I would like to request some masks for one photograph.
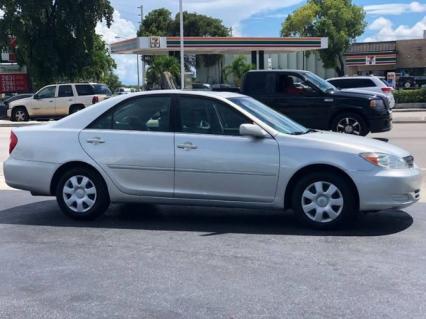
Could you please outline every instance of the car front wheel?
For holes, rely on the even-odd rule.
[[[292,206],[299,220],[311,227],[321,229],[327,229],[336,228],[344,225],[351,221],[356,217],[357,209],[356,197],[354,197],[353,191],[348,181],[340,175],[330,171],[331,172],[321,172],[308,174],[299,180],[294,189],[292,196]]]
[[[333,121],[331,129],[336,132],[357,135],[362,136],[366,136],[369,132],[366,121],[362,117],[356,114],[352,113],[344,113],[335,117]]]
[[[74,219],[87,220],[92,220],[98,217],[104,213],[108,207],[110,202],[107,188],[101,176],[97,173],[85,168],[74,168],[62,175],[58,183],[56,190],[56,197],[59,205],[64,214]]]
[[[12,112],[11,120],[15,122],[24,122],[29,121],[29,116],[27,111],[25,107],[17,107],[13,109]]]

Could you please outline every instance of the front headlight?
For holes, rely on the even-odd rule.
[[[370,107],[373,109],[381,109],[385,107],[384,103],[382,99],[374,99],[370,100]]]
[[[361,153],[360,155],[361,157],[369,162],[374,165],[380,167],[387,169],[402,169],[409,168],[409,164],[402,158],[392,155],[383,153],[379,153],[373,152],[375,153]]]

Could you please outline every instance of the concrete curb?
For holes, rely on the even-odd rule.
[[[397,103],[394,108],[395,109],[421,109],[426,110],[426,103]]]

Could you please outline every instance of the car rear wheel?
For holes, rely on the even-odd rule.
[[[11,120],[15,122],[25,122],[29,120],[29,116],[27,111],[25,107],[17,107],[13,109],[12,112]]]
[[[74,168],[62,175],[56,189],[56,197],[59,205],[64,214],[74,219],[87,220],[92,220],[98,217],[104,213],[108,207],[110,202],[107,188],[101,176],[97,173],[91,170],[84,168]]]
[[[83,110],[84,108],[84,106],[82,105],[74,105],[70,107],[69,113],[70,115],[79,111]]]
[[[292,196],[292,206],[299,220],[311,227],[319,229],[330,229],[342,226],[353,220],[356,215],[357,209],[357,204],[351,187],[348,181],[340,175],[330,171],[331,172],[324,172],[312,173],[302,178],[295,186]]]
[[[335,117],[332,124],[332,130],[337,132],[362,136],[366,136],[369,132],[366,122],[362,117],[356,114],[352,113],[343,113]]]

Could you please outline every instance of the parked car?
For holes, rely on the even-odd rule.
[[[7,116],[7,110],[9,106],[10,103],[15,101],[30,97],[34,94],[32,93],[27,93],[23,94],[19,94],[11,96],[3,100],[3,102],[0,102],[0,119],[8,117]]]
[[[380,95],[384,94],[388,100],[390,108],[394,108],[395,104],[395,100],[393,94],[393,89],[385,80],[375,76],[356,76],[352,77],[345,77],[331,78],[326,81],[332,84],[339,89],[343,91],[362,92],[368,91]]]
[[[211,85],[207,83],[192,83],[192,90],[209,91],[213,90],[212,89]]]
[[[307,127],[315,129],[327,130],[364,136],[371,132],[382,132],[391,130],[392,118],[390,108],[386,100],[374,94],[347,92],[341,91],[328,82],[308,71],[292,70],[270,70],[266,71],[250,71],[244,77],[242,85],[242,93],[258,100]]]
[[[402,208],[415,203],[420,197],[421,174],[412,157],[407,151],[387,143],[362,137],[308,129],[252,98],[237,93],[225,92],[175,91],[154,91],[114,97],[61,120],[44,125],[12,129],[9,149],[10,155],[4,164],[4,174],[7,185],[29,191],[34,195],[56,196],[59,206],[66,215],[79,219],[93,219],[104,213],[110,203],[134,202],[235,207],[252,207],[283,210],[291,207],[300,219],[310,226],[321,228],[335,227],[351,221],[359,211],[377,211],[389,208]]]
[[[72,83],[68,84],[61,84],[49,85],[43,88],[33,95],[29,97],[15,101],[9,103],[9,107],[7,111],[7,117],[14,121],[27,121],[36,118],[57,118],[69,115],[107,98],[110,96],[110,92],[105,91],[104,86],[92,83]]]

